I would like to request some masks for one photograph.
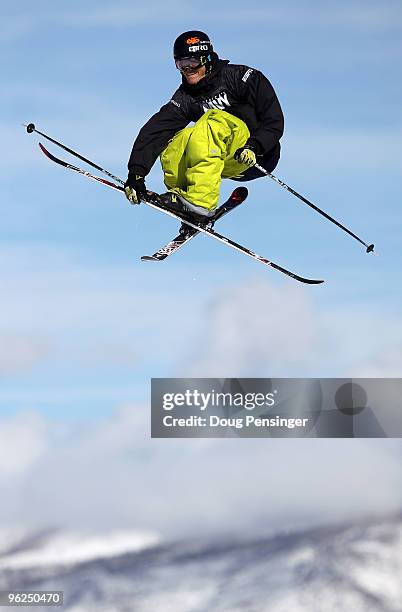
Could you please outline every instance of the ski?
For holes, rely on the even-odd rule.
[[[122,185],[118,185],[101,177],[95,175],[63,160],[55,156],[51,153],[39,142],[39,147],[46,156],[54,162],[64,167],[77,172],[91,179],[99,182],[117,190],[124,192],[123,181],[121,181]]]
[[[303,283],[310,284],[320,284],[324,282],[323,280],[311,279],[300,276],[279,265],[264,257],[257,254],[248,248],[219,233],[212,229],[198,225],[182,218],[178,215],[167,209],[161,204],[158,194],[148,192],[147,198],[143,201],[154,208],[162,211],[172,217],[185,222],[189,226],[198,231],[212,237],[238,251],[288,276]]]
[[[141,257],[141,261],[162,261],[177,251],[186,244],[199,233],[199,231],[189,227],[182,223],[179,234],[171,241],[162,247],[151,256],[146,255]],[[248,189],[245,187],[237,187],[229,197],[216,211],[213,217],[211,217],[211,228],[217,220],[236,208],[246,200],[248,193]]]
[[[184,219],[172,211],[164,207],[161,203],[158,194],[148,192],[147,197],[143,199],[144,203],[153,208],[181,222],[185,222],[190,227],[197,231],[210,236],[221,242],[259,262],[280,272],[302,283],[311,284],[320,284],[324,282],[323,280],[309,279],[296,274],[264,257],[259,255],[247,248],[219,233],[212,229],[203,227]],[[120,191],[124,191],[123,182],[119,178],[120,185],[94,175],[93,174],[56,157],[52,154],[40,143],[38,144],[45,155],[54,162],[64,167],[105,185]]]

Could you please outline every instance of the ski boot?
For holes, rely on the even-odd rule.
[[[183,198],[181,198],[176,194],[172,192],[167,192],[159,196],[159,202],[168,210],[170,210],[176,213],[181,217],[200,227],[209,229],[212,228],[214,216],[202,215],[195,212],[188,206]],[[186,236],[190,235],[196,231],[195,229],[183,222],[182,223],[179,230],[181,235]]]

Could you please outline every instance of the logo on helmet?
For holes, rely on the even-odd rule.
[[[196,37],[191,37],[186,40],[186,42],[188,45],[198,43],[196,42],[200,42],[200,39]]]
[[[189,48],[189,52],[198,52],[203,50],[207,51],[208,50],[208,46],[206,45],[202,45],[202,44],[200,45],[190,46]]]

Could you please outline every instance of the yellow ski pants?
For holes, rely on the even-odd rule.
[[[218,203],[221,179],[226,178],[237,177],[249,167],[245,164],[241,164],[234,159],[234,154],[238,148],[243,146],[250,135],[248,128],[242,120],[222,110],[209,110],[191,127],[186,127],[175,135],[170,141],[160,156],[166,187],[192,204],[211,211],[215,209]]]

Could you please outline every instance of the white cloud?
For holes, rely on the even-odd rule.
[[[285,372],[306,370],[315,361],[319,345],[318,327],[315,318],[313,301],[306,290],[295,285],[274,286],[266,282],[250,280],[244,283],[224,288],[217,292],[204,309],[204,328],[196,343],[196,347],[189,366],[182,365],[183,376],[239,376],[255,376]]]
[[[14,479],[22,478],[21,485],[25,476],[32,468],[35,463],[43,454],[46,450],[47,444],[47,423],[38,413],[28,413],[20,413],[15,416],[0,421],[0,477],[3,483],[12,488]]]
[[[39,363],[49,355],[51,349],[48,341],[45,337],[19,333],[0,333],[0,376],[5,375],[12,375],[29,370]]]
[[[367,305],[363,312],[360,303],[338,304],[325,294],[321,296],[297,284],[272,285],[268,282],[250,278],[229,286],[222,286],[204,303],[199,331],[194,331],[194,339],[191,346],[178,362],[176,368],[177,375],[184,377],[276,377],[369,376],[379,358],[374,356],[382,354],[380,370],[383,376],[396,376],[401,362],[399,349],[394,344],[399,336],[402,344],[402,321],[400,316],[384,313],[383,309],[373,302],[371,310]]]
[[[90,264],[76,250],[74,254],[64,248],[40,246],[27,243],[20,246],[4,246],[0,251],[0,271],[4,293],[0,337],[0,374],[13,374],[46,362],[50,365],[73,363],[76,368],[132,367],[136,373],[144,367],[156,372],[162,364],[165,372],[185,376],[355,376],[360,364],[367,363],[367,356],[386,352],[402,335],[401,317],[386,315],[380,303],[367,304],[363,313],[360,304],[337,305],[328,288],[319,294],[296,283],[272,284],[274,278],[258,276],[227,284],[221,283],[222,273],[216,265],[212,274],[208,264],[200,265],[200,280],[192,286],[192,264],[180,266],[180,274],[173,278],[178,269],[115,265]],[[390,371],[395,372],[397,367],[389,357]],[[26,396],[21,386],[20,394],[25,402]],[[102,390],[106,381],[102,378]]]
[[[48,356],[46,352],[52,350],[55,358],[68,354],[74,362],[98,363],[130,363],[147,360],[153,354],[160,358],[169,354],[179,325],[192,328],[192,313],[184,314],[181,307],[183,300],[197,309],[197,297],[192,294],[192,286],[180,286],[180,291],[172,291],[171,275],[166,276],[162,267],[149,272],[141,262],[127,265],[89,264],[80,260],[80,254],[63,248],[25,243],[20,245],[4,245],[0,252],[0,270],[4,295],[2,303],[3,348],[0,348],[0,364],[4,371],[20,364],[33,365],[36,360]],[[7,330],[15,330],[9,335]]]
[[[3,523],[15,522],[16,517],[27,525],[61,525],[83,529],[135,528],[152,530],[167,535],[181,536],[189,532],[251,530],[258,524],[258,530],[307,524],[324,523],[376,512],[395,510],[402,502],[400,456],[390,440],[302,440],[220,439],[162,440],[149,438],[149,407],[127,405],[109,419],[83,426],[79,424],[68,427],[47,424],[47,439],[43,441],[43,422],[39,423],[39,443],[27,444],[27,431],[34,421],[22,417],[6,423],[8,445],[3,453],[8,460],[9,481],[6,502],[0,509],[0,518]],[[37,448],[22,463],[19,455],[27,446]],[[367,488],[367,482],[374,481],[376,486]]]
[[[379,344],[378,349],[369,354],[366,359],[354,366],[353,371],[356,372],[355,377],[376,378],[401,378],[402,374],[402,344],[396,345],[392,343],[384,345]]]

